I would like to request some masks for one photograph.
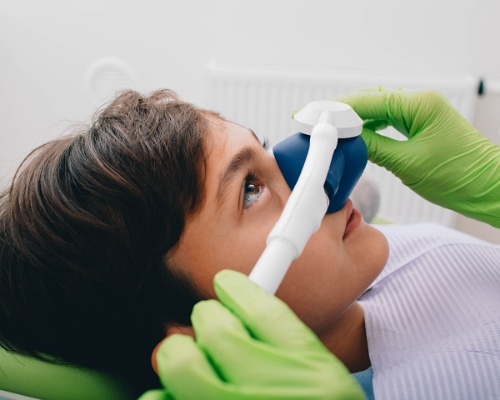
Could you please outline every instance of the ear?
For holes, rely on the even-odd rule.
[[[191,325],[174,325],[176,326],[171,326],[166,329],[166,336],[168,337],[174,334],[181,334],[189,336],[195,338],[195,334],[193,329]]]

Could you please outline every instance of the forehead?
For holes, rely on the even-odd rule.
[[[209,126],[209,132],[205,141],[206,157],[204,187],[206,198],[205,206],[210,205],[216,205],[217,199],[221,201],[221,194],[227,194],[231,182],[245,169],[244,165],[250,165],[255,156],[264,149],[253,131],[236,123],[219,118],[215,119],[210,119]]]
[[[210,116],[208,119],[209,134],[205,142],[208,158],[216,158],[210,161],[221,161],[221,157],[228,159],[234,151],[238,151],[239,148],[249,145],[260,145],[258,138],[253,131],[237,123],[220,118],[221,117]]]

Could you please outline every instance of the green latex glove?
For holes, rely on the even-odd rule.
[[[140,400],[258,400],[299,399],[303,400],[344,399],[364,399],[363,392],[344,365],[329,352],[318,339],[281,300],[264,292],[244,275],[234,271],[224,270],[217,274],[214,281],[215,290],[220,301],[210,300],[200,302],[195,307],[191,317],[197,340],[181,335],[173,335],[163,342],[159,349],[157,358],[160,378],[166,391],[151,391],[142,396]]]
[[[444,97],[433,91],[389,90],[378,88],[360,91],[338,99],[351,105],[361,118],[366,121],[362,136],[367,144],[370,161],[386,168],[400,178],[404,183],[421,196],[434,203],[500,228],[500,148],[485,138],[454,109]],[[382,129],[390,125],[408,137],[408,141],[398,141],[376,134],[375,130]]]

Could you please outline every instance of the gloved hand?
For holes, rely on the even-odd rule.
[[[500,148],[485,138],[460,115],[448,102],[444,97],[433,91],[389,90],[379,88],[359,91],[341,98],[338,100],[349,104],[365,122],[362,136],[367,145],[370,160],[392,172],[414,191],[430,201],[468,216],[488,223],[500,228]],[[398,141],[376,134],[374,130],[383,129],[390,125],[408,137],[408,141]]]
[[[318,339],[281,300],[264,292],[244,275],[234,271],[224,270],[217,274],[214,281],[215,290],[220,301],[212,300],[202,301],[195,306],[191,317],[196,336],[196,341],[185,335],[174,335],[165,340],[160,347],[157,358],[160,378],[166,391],[151,391],[143,395],[140,400],[256,400],[299,399],[303,400],[344,399],[363,399],[364,394],[344,365],[329,352]]]

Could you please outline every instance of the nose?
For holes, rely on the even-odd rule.
[[[329,205],[326,213],[332,213],[340,210],[346,203],[367,164],[368,157],[366,145],[360,136],[348,138],[339,140],[330,165],[324,187],[325,192],[329,199]],[[293,190],[297,182],[303,167],[309,148],[310,136],[302,133],[298,133],[283,140],[273,147],[273,153],[277,163],[289,187]]]

